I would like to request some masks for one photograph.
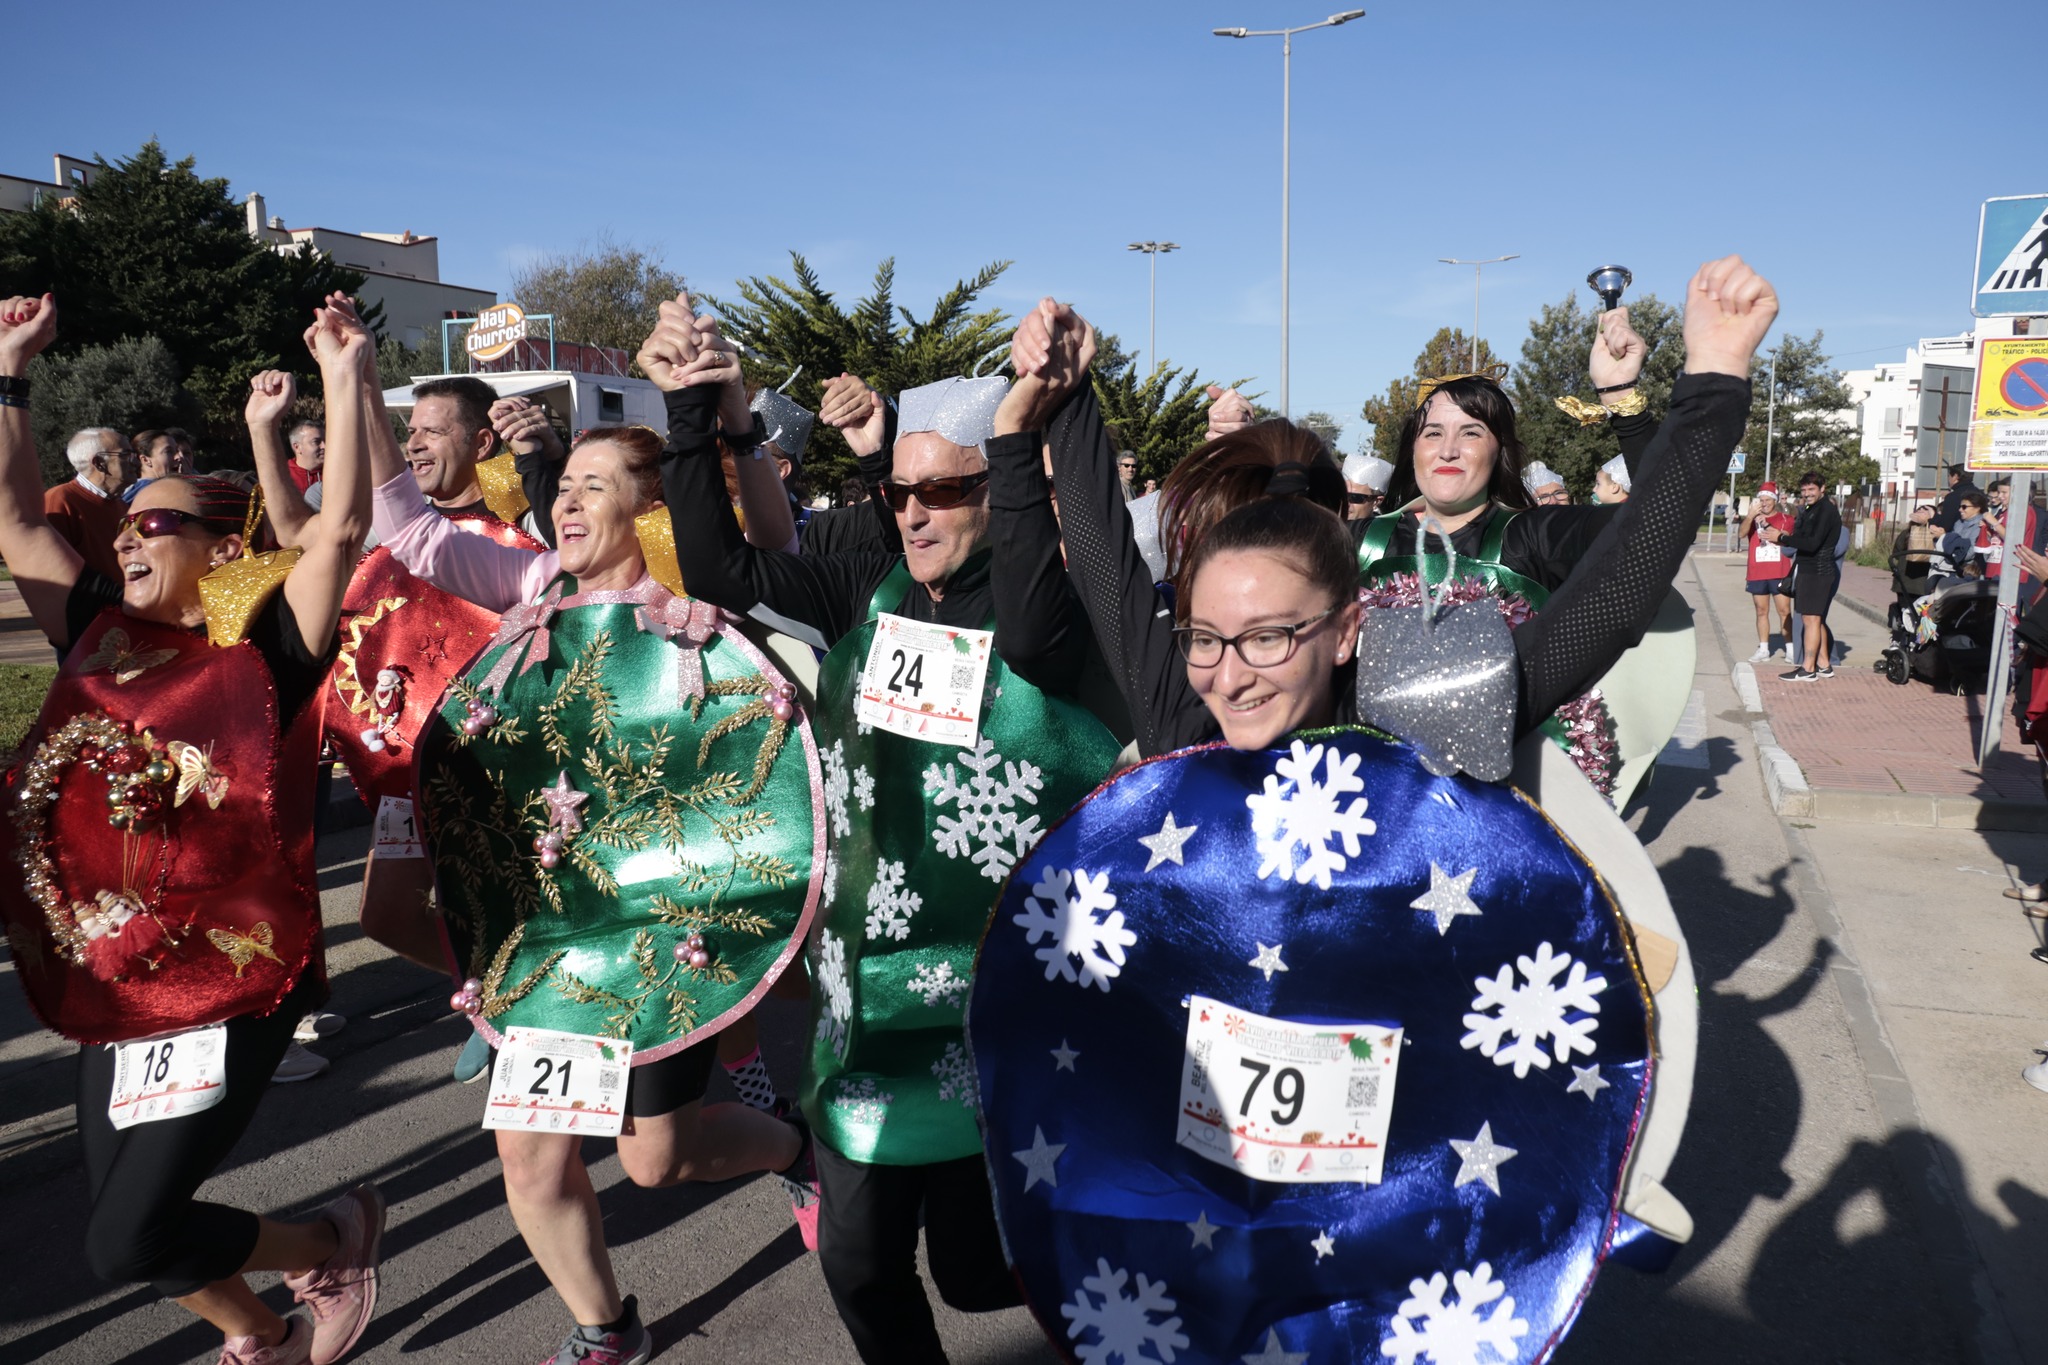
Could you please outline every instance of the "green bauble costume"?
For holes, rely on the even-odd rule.
[[[484,985],[475,1025],[495,1045],[507,1027],[523,1025],[629,1040],[636,1066],[705,1039],[747,1012],[793,959],[815,914],[823,871],[822,791],[816,746],[773,665],[707,604],[675,596],[649,578],[631,591],[579,593],[559,578],[541,601],[508,611],[494,643],[451,687],[420,745],[420,808],[456,961]]]
[[[801,1097],[816,1138],[852,1160],[883,1165],[929,1164],[980,1153],[974,1085],[964,1039],[964,1005],[971,967],[1006,877],[1049,827],[1108,774],[1120,747],[1100,721],[1076,703],[1044,694],[991,655],[983,691],[979,740],[973,749],[916,740],[856,723],[855,702],[878,613],[899,605],[913,581],[901,563],[875,593],[867,622],[838,641],[819,671],[819,726],[833,839],[821,927],[812,950],[813,1050]]]

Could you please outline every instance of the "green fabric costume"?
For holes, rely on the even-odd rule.
[[[802,1090],[802,1106],[818,1140],[854,1161],[887,1165],[929,1164],[980,1153],[974,1082],[964,1040],[964,1003],[972,965],[1005,879],[1046,830],[1107,775],[1120,747],[1100,721],[1078,704],[1042,692],[991,655],[983,692],[979,741],[973,749],[916,740],[856,723],[854,705],[878,614],[899,604],[913,581],[901,563],[874,593],[867,622],[841,639],[821,665],[818,712],[832,840],[822,924],[812,951],[813,1050]]]
[[[476,1026],[494,1044],[510,1026],[525,1025],[630,1040],[637,1066],[707,1038],[748,1011],[794,957],[814,917],[823,870],[821,792],[816,747],[806,723],[777,718],[781,675],[707,604],[673,596],[649,578],[632,591],[575,594],[565,577],[540,602],[508,611],[493,645],[453,684],[420,743],[419,793],[441,904],[458,962],[484,985]],[[539,845],[551,832],[562,840],[552,868]],[[709,961],[693,966],[688,953],[693,933]]]

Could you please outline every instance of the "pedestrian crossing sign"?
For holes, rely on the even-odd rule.
[[[1972,308],[1974,317],[2048,314],[2048,194],[1989,199],[1982,205]]]

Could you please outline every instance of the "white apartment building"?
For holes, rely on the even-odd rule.
[[[2048,318],[1991,318],[1978,320],[1974,330],[1950,336],[1921,339],[1901,360],[1843,373],[1857,403],[1862,455],[1878,462],[1884,497],[1905,499],[1937,497],[1949,485],[1943,467],[1963,462],[1967,454],[1979,341],[2022,335],[2048,335]]]

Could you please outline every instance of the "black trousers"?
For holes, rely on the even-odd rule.
[[[115,1075],[115,1050],[106,1046],[84,1046],[79,1053],[77,1119],[83,1145],[91,1206],[85,1232],[88,1261],[97,1276],[116,1283],[149,1282],[164,1297],[179,1298],[237,1273],[255,1248],[260,1224],[255,1213],[194,1199],[197,1190],[224,1160],[247,1128],[302,1015],[323,997],[318,970],[311,970],[271,1015],[239,1017],[226,1022],[225,1093],[220,1103],[200,1113],[116,1130],[106,1114]]]
[[[984,1161],[980,1155],[930,1165],[896,1166],[855,1162],[818,1143],[814,1150],[820,1187],[819,1256],[829,1291],[863,1361],[871,1365],[944,1365],[946,1360],[915,1260],[921,1213],[928,1261],[942,1301],[960,1312],[984,1312],[1021,1305],[1024,1299],[1002,1253]]]

